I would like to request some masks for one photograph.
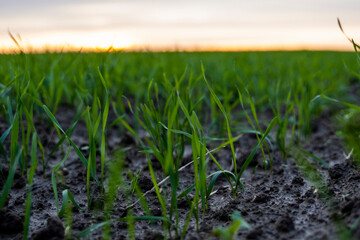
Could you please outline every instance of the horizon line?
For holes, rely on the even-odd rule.
[[[20,52],[27,53],[50,53],[73,52],[83,52],[87,53],[106,52],[249,52],[294,51],[320,51],[343,52],[350,52],[354,50],[352,46],[347,44],[346,46],[332,45],[320,45],[302,44],[283,46],[285,45],[267,45],[237,46],[216,46],[212,45],[202,46],[197,45],[189,46],[182,46],[178,44],[173,44],[175,45],[161,46],[142,45],[136,46],[137,45],[120,48],[114,48],[112,45],[107,48],[101,47],[80,47],[68,45],[64,46],[52,46],[50,45],[39,47],[28,46],[0,47],[0,54],[15,54]]]

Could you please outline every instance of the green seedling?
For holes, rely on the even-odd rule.
[[[344,116],[342,126],[342,132],[349,149],[353,149],[353,153],[355,161],[357,164],[359,168],[360,166],[360,150],[359,152],[360,146],[360,111],[349,111],[349,113]]]
[[[0,211],[1,211],[5,204],[8,196],[8,194],[12,186],[15,173],[19,161],[21,156],[22,150],[22,148],[17,154],[11,167],[2,191],[0,199]]]
[[[31,151],[31,165],[28,176],[27,193],[26,201],[25,206],[25,213],[23,240],[29,239],[28,238],[29,227],[31,214],[32,192],[32,185],[35,172],[38,163],[37,154],[37,137],[35,133],[34,133],[32,138]]]
[[[241,215],[241,213],[237,211],[236,211],[230,215],[232,220],[232,221],[229,226],[228,226],[224,228],[220,227],[214,230],[213,231],[212,233],[216,236],[217,236],[224,240],[234,240],[238,232],[241,228],[251,229],[250,225],[245,221]]]

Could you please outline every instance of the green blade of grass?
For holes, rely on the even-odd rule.
[[[51,151],[48,155],[45,165],[46,168],[47,164],[51,157],[54,153],[61,145],[66,139],[66,136],[71,137],[72,134],[79,120],[88,112],[90,108],[88,106],[84,112],[79,115],[75,117],[75,118],[72,124],[66,131],[66,135],[62,135],[58,142],[57,142]]]
[[[104,79],[103,75],[102,75],[99,67],[97,68],[100,79],[103,86],[106,92],[108,92],[108,90],[107,85],[108,85],[106,80]]]
[[[0,212],[6,202],[7,197],[10,190],[11,189],[15,173],[19,160],[22,154],[22,147],[18,152],[12,164],[8,175],[5,183],[3,187],[3,190],[1,194],[0,203]]]
[[[141,145],[144,145],[143,141],[140,138],[133,128],[126,122],[121,118],[119,120],[125,128],[127,130],[134,136],[137,141],[141,143]]]
[[[19,114],[20,113],[16,112],[13,120],[11,132],[10,151],[10,165],[11,167],[14,163],[15,159],[17,155],[16,151],[17,151],[18,144],[19,130]]]
[[[218,171],[209,175],[208,178],[212,178],[211,179],[208,185],[207,189],[206,198],[208,199],[211,193],[216,181],[218,177],[222,174],[228,175],[235,183],[236,181],[236,176],[232,172],[225,170],[223,171]]]
[[[105,142],[106,142],[105,138],[105,134],[106,126],[109,110],[109,98],[107,95],[103,113],[102,122],[102,134],[100,150],[101,160],[101,183],[102,187],[101,194],[103,191],[104,171],[105,159],[106,153]]]
[[[329,164],[327,163],[323,160],[311,153],[301,148],[298,148],[299,151],[309,156],[323,165],[327,167],[329,167]]]
[[[257,116],[255,104],[246,87],[245,89],[248,96],[248,103],[249,101],[251,111],[256,124],[256,127],[261,134],[259,135],[262,135],[262,133]],[[267,166],[265,154],[262,144],[260,144],[260,148],[262,153],[265,166],[265,169],[267,169]],[[265,146],[267,150],[270,160],[271,168],[272,166],[272,159],[267,145],[265,141]],[[250,120],[251,125],[255,128],[254,124],[252,122],[249,116],[247,116],[248,120]],[[241,95],[240,91],[238,89],[238,93],[240,98],[240,102],[242,102]],[[260,136],[256,135],[258,141],[260,141],[259,137]],[[247,115],[246,111],[244,110],[246,114]]]
[[[278,117],[276,117],[272,119],[266,130],[262,136],[262,137],[256,146],[252,151],[250,155],[248,156],[243,165],[238,175],[237,174],[236,187],[240,184],[240,179],[243,173],[247,167],[250,163],[253,158],[254,157],[257,150],[265,139],[265,138],[270,132],[275,125]]]
[[[193,200],[195,205],[198,206],[199,196],[201,185],[200,186],[199,173],[198,158],[200,149],[199,146],[200,145],[198,139],[197,134],[195,130],[193,130],[192,139],[191,145],[192,145],[193,166],[194,172],[195,191],[194,200]],[[198,215],[198,208],[197,206],[194,210],[196,215]],[[196,225],[198,229],[198,218],[196,218]]]
[[[162,210],[162,215],[165,219],[167,215],[167,211],[164,199],[163,198],[161,195],[160,191],[156,178],[151,162],[151,161],[148,155],[147,154],[147,158],[149,169],[149,170],[151,177],[155,190],[155,192],[157,196],[159,202]],[[164,228],[167,228],[167,225],[165,225]]]
[[[42,107],[47,115],[50,119],[65,136],[70,145],[71,145],[80,159],[84,165],[88,168],[88,163],[86,159],[82,153],[75,144],[68,136],[64,130],[62,128],[58,122],[55,117],[45,105],[42,105]],[[100,186],[101,184],[96,175],[92,172],[92,176],[96,181]]]
[[[229,121],[228,116],[228,115],[226,112],[224,107],[212,88],[211,87],[206,78],[203,63],[201,66],[202,70],[203,78],[210,92],[212,97],[221,111],[225,119],[226,123],[228,136],[229,140],[233,139],[232,138],[232,135]],[[230,141],[230,149],[231,147],[232,159],[234,167],[235,175],[237,175],[237,165],[235,156],[235,152],[234,145],[232,141]]]
[[[10,99],[11,98],[7,97],[7,103],[8,119],[10,124],[14,123],[13,122],[13,112]]]
[[[2,142],[0,140],[0,152],[4,159],[5,163],[8,163],[8,161],[5,149]],[[1,167],[0,165],[0,169],[1,171]]]
[[[333,102],[342,104],[343,105],[353,109],[357,111],[360,111],[360,107],[354,104],[349,103],[335,99],[322,94],[321,95],[317,95],[316,97],[311,100],[311,102],[313,102],[320,98],[323,99]]]
[[[55,174],[56,172],[68,158],[70,153],[70,148],[69,146],[67,153],[60,163],[59,163],[52,169],[51,180],[55,201],[58,214],[59,212],[59,205],[58,194],[56,180],[56,176]]]
[[[10,127],[4,132],[0,138],[0,142],[3,143],[9,134],[12,128],[12,125],[10,125]]]
[[[261,136],[262,134],[262,133],[256,130],[242,129],[234,129],[234,131],[242,133],[253,134],[255,134]],[[269,145],[272,150],[274,149],[270,135],[269,137],[268,135],[265,139],[266,141]]]
[[[31,165],[28,177],[28,181],[27,190],[28,188],[25,206],[25,212],[24,229],[23,238],[24,240],[28,239],[28,235],[30,222],[31,211],[32,193],[32,187],[33,179],[38,162],[37,156],[37,136],[34,132],[32,139],[31,152]]]
[[[70,201],[77,209],[81,211],[85,211],[85,209],[81,208],[77,203],[74,198],[70,190],[66,189],[62,192],[63,199],[62,206],[58,214],[59,217],[62,217],[65,212],[67,205],[69,201],[70,199]]]
[[[133,184],[133,192],[134,190],[136,194],[143,209],[146,214],[147,215],[151,215],[151,212],[148,203],[147,203],[143,193],[138,185],[136,181],[137,181],[134,176],[133,176],[131,172],[129,175],[131,180],[132,180]]]

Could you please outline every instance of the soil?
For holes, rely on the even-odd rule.
[[[313,124],[314,134],[301,146],[306,150],[316,155],[329,164],[329,167],[310,159],[311,164],[315,165],[318,173],[326,185],[326,192],[308,179],[306,174],[291,155],[285,160],[275,146],[271,153],[273,170],[265,169],[259,164],[264,160],[260,151],[244,174],[242,180],[245,189],[235,199],[224,177],[220,177],[216,183],[204,218],[200,220],[198,231],[192,218],[185,239],[218,239],[211,233],[214,228],[228,226],[231,222],[230,214],[238,210],[251,226],[251,230],[241,229],[235,239],[338,239],[337,232],[344,226],[349,228],[360,216],[360,173],[353,165],[351,159],[346,157],[346,152],[327,114],[323,114]],[[59,219],[56,215],[56,206],[51,184],[51,169],[62,159],[67,148],[53,153],[44,176],[40,163],[37,169],[32,190],[32,207],[29,235],[32,239],[65,239],[65,218]],[[9,194],[8,200],[0,215],[0,239],[21,239],[22,237],[27,184],[26,179],[16,172],[13,186]],[[146,159],[135,146],[136,142],[129,134],[124,134],[115,126],[107,135],[107,145],[110,154],[122,145],[133,148],[127,152],[124,165],[135,174],[140,170],[139,187],[145,192],[153,188]],[[63,179],[58,178],[58,188],[60,205],[62,200],[61,191],[69,188],[81,208],[87,208],[86,183],[86,169],[72,149],[68,160],[60,170]],[[80,211],[73,207],[72,220],[73,233],[78,233],[86,228],[102,221],[103,198],[95,184],[91,186],[95,191],[91,210]],[[137,239],[163,239],[163,234],[161,222],[152,223],[139,221],[135,223],[135,235]],[[34,119],[47,156],[58,140],[57,132],[43,119]],[[239,166],[249,154],[256,141],[253,135],[245,135],[235,145]],[[71,138],[87,157],[87,130],[84,122],[79,122]],[[56,117],[65,130],[70,126],[74,114],[65,107],[59,109]],[[231,169],[231,151],[227,147],[213,154],[225,169]],[[112,218],[118,218],[126,215],[126,202],[121,192],[116,198]],[[111,230],[113,239],[127,239],[127,225],[123,222],[114,222]],[[180,189],[185,189],[193,183],[193,174],[191,165],[180,173]],[[154,191],[146,195],[153,216],[161,216],[161,209]],[[183,224],[190,207],[185,199],[180,199],[178,203],[180,226]],[[3,173],[0,177],[0,189],[2,189],[8,170],[8,165],[2,164]],[[154,167],[158,181],[164,178],[159,165],[153,158]],[[101,228],[90,233],[91,239],[101,239]],[[353,239],[360,239],[360,227],[356,226],[351,234]],[[134,215],[144,215],[139,203],[133,207]],[[183,165],[191,161],[191,150],[186,149]],[[215,164],[209,161],[208,169],[210,173],[218,170]],[[5,122],[0,122],[0,132],[4,132],[8,126]],[[9,153],[9,138],[5,142],[5,148]],[[169,187],[168,183],[161,186],[163,188]],[[135,194],[131,200],[136,201]],[[4,162],[1,155],[0,162]],[[130,179],[126,179],[130,186]]]

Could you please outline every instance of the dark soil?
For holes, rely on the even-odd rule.
[[[252,226],[251,230],[241,229],[236,239],[337,239],[342,229],[351,227],[360,216],[360,172],[354,168],[350,159],[346,159],[344,148],[327,116],[323,115],[315,122],[313,135],[303,144],[303,148],[319,157],[329,164],[329,168],[311,159],[309,161],[316,166],[318,172],[327,186],[325,191],[308,179],[291,155],[285,160],[276,148],[271,154],[273,170],[262,168],[263,155],[259,152],[243,176],[242,182],[246,190],[240,192],[237,198],[234,197],[224,177],[219,178],[209,202],[209,207],[197,230],[193,219],[186,235],[186,239],[217,239],[211,233],[214,228],[228,226],[232,220],[229,215],[236,211],[241,212],[243,217]],[[56,218],[56,207],[51,182],[51,170],[65,155],[60,149],[52,157],[44,175],[39,163],[32,189],[32,210],[29,235],[33,239],[65,239],[65,219]],[[26,180],[18,171],[6,205],[0,214],[0,239],[22,239],[26,191]],[[87,209],[86,184],[86,169],[73,150],[69,158],[60,171],[63,179],[58,178],[58,188],[60,205],[62,201],[61,191],[65,189],[69,189],[81,207]],[[94,183],[91,188],[95,190],[91,210],[80,211],[74,208],[72,214],[72,225],[74,234],[103,220],[102,210],[105,205],[99,190]],[[135,174],[142,170],[138,182],[141,191],[145,192],[153,188],[146,159],[135,147],[126,154],[124,165]],[[136,239],[164,239],[161,223],[137,222],[135,226]],[[115,126],[107,135],[108,151],[113,152],[121,146],[134,147],[137,142],[128,134],[123,134]],[[36,119],[36,125],[47,155],[59,139],[56,132],[42,120]],[[257,139],[252,136],[244,136],[235,145],[239,165],[245,160]],[[84,123],[80,121],[71,139],[80,148],[87,146],[87,131]],[[127,239],[127,223],[115,222],[111,230],[113,239]],[[225,169],[231,169],[231,151],[226,148],[216,153],[215,157]],[[115,200],[113,218],[125,216],[126,202],[121,192]],[[185,189],[193,183],[192,165],[180,173],[180,189]],[[154,192],[150,192],[146,197],[153,215],[161,216],[161,208]],[[58,111],[57,117],[63,128],[68,129],[73,117],[65,108]],[[188,202],[184,199],[179,199],[178,206],[181,226],[190,209]],[[8,165],[2,164],[3,173],[0,177],[1,190],[7,177]],[[154,167],[159,181],[163,178],[160,165],[153,159]],[[360,226],[355,226],[351,234],[354,239],[360,239]],[[91,239],[101,239],[101,229],[91,232]],[[183,165],[191,160],[191,152],[188,148],[185,153]],[[144,215],[139,203],[134,208],[134,215]],[[218,171],[217,167],[210,161],[208,166],[209,172]],[[0,121],[0,133],[5,131],[7,125]],[[5,143],[6,150],[9,151],[9,138]],[[169,184],[163,184],[162,189],[168,188]],[[87,149],[82,151],[87,158]],[[136,202],[135,193],[131,201]],[[125,178],[129,185],[131,179]],[[1,155],[0,161],[4,162]]]

